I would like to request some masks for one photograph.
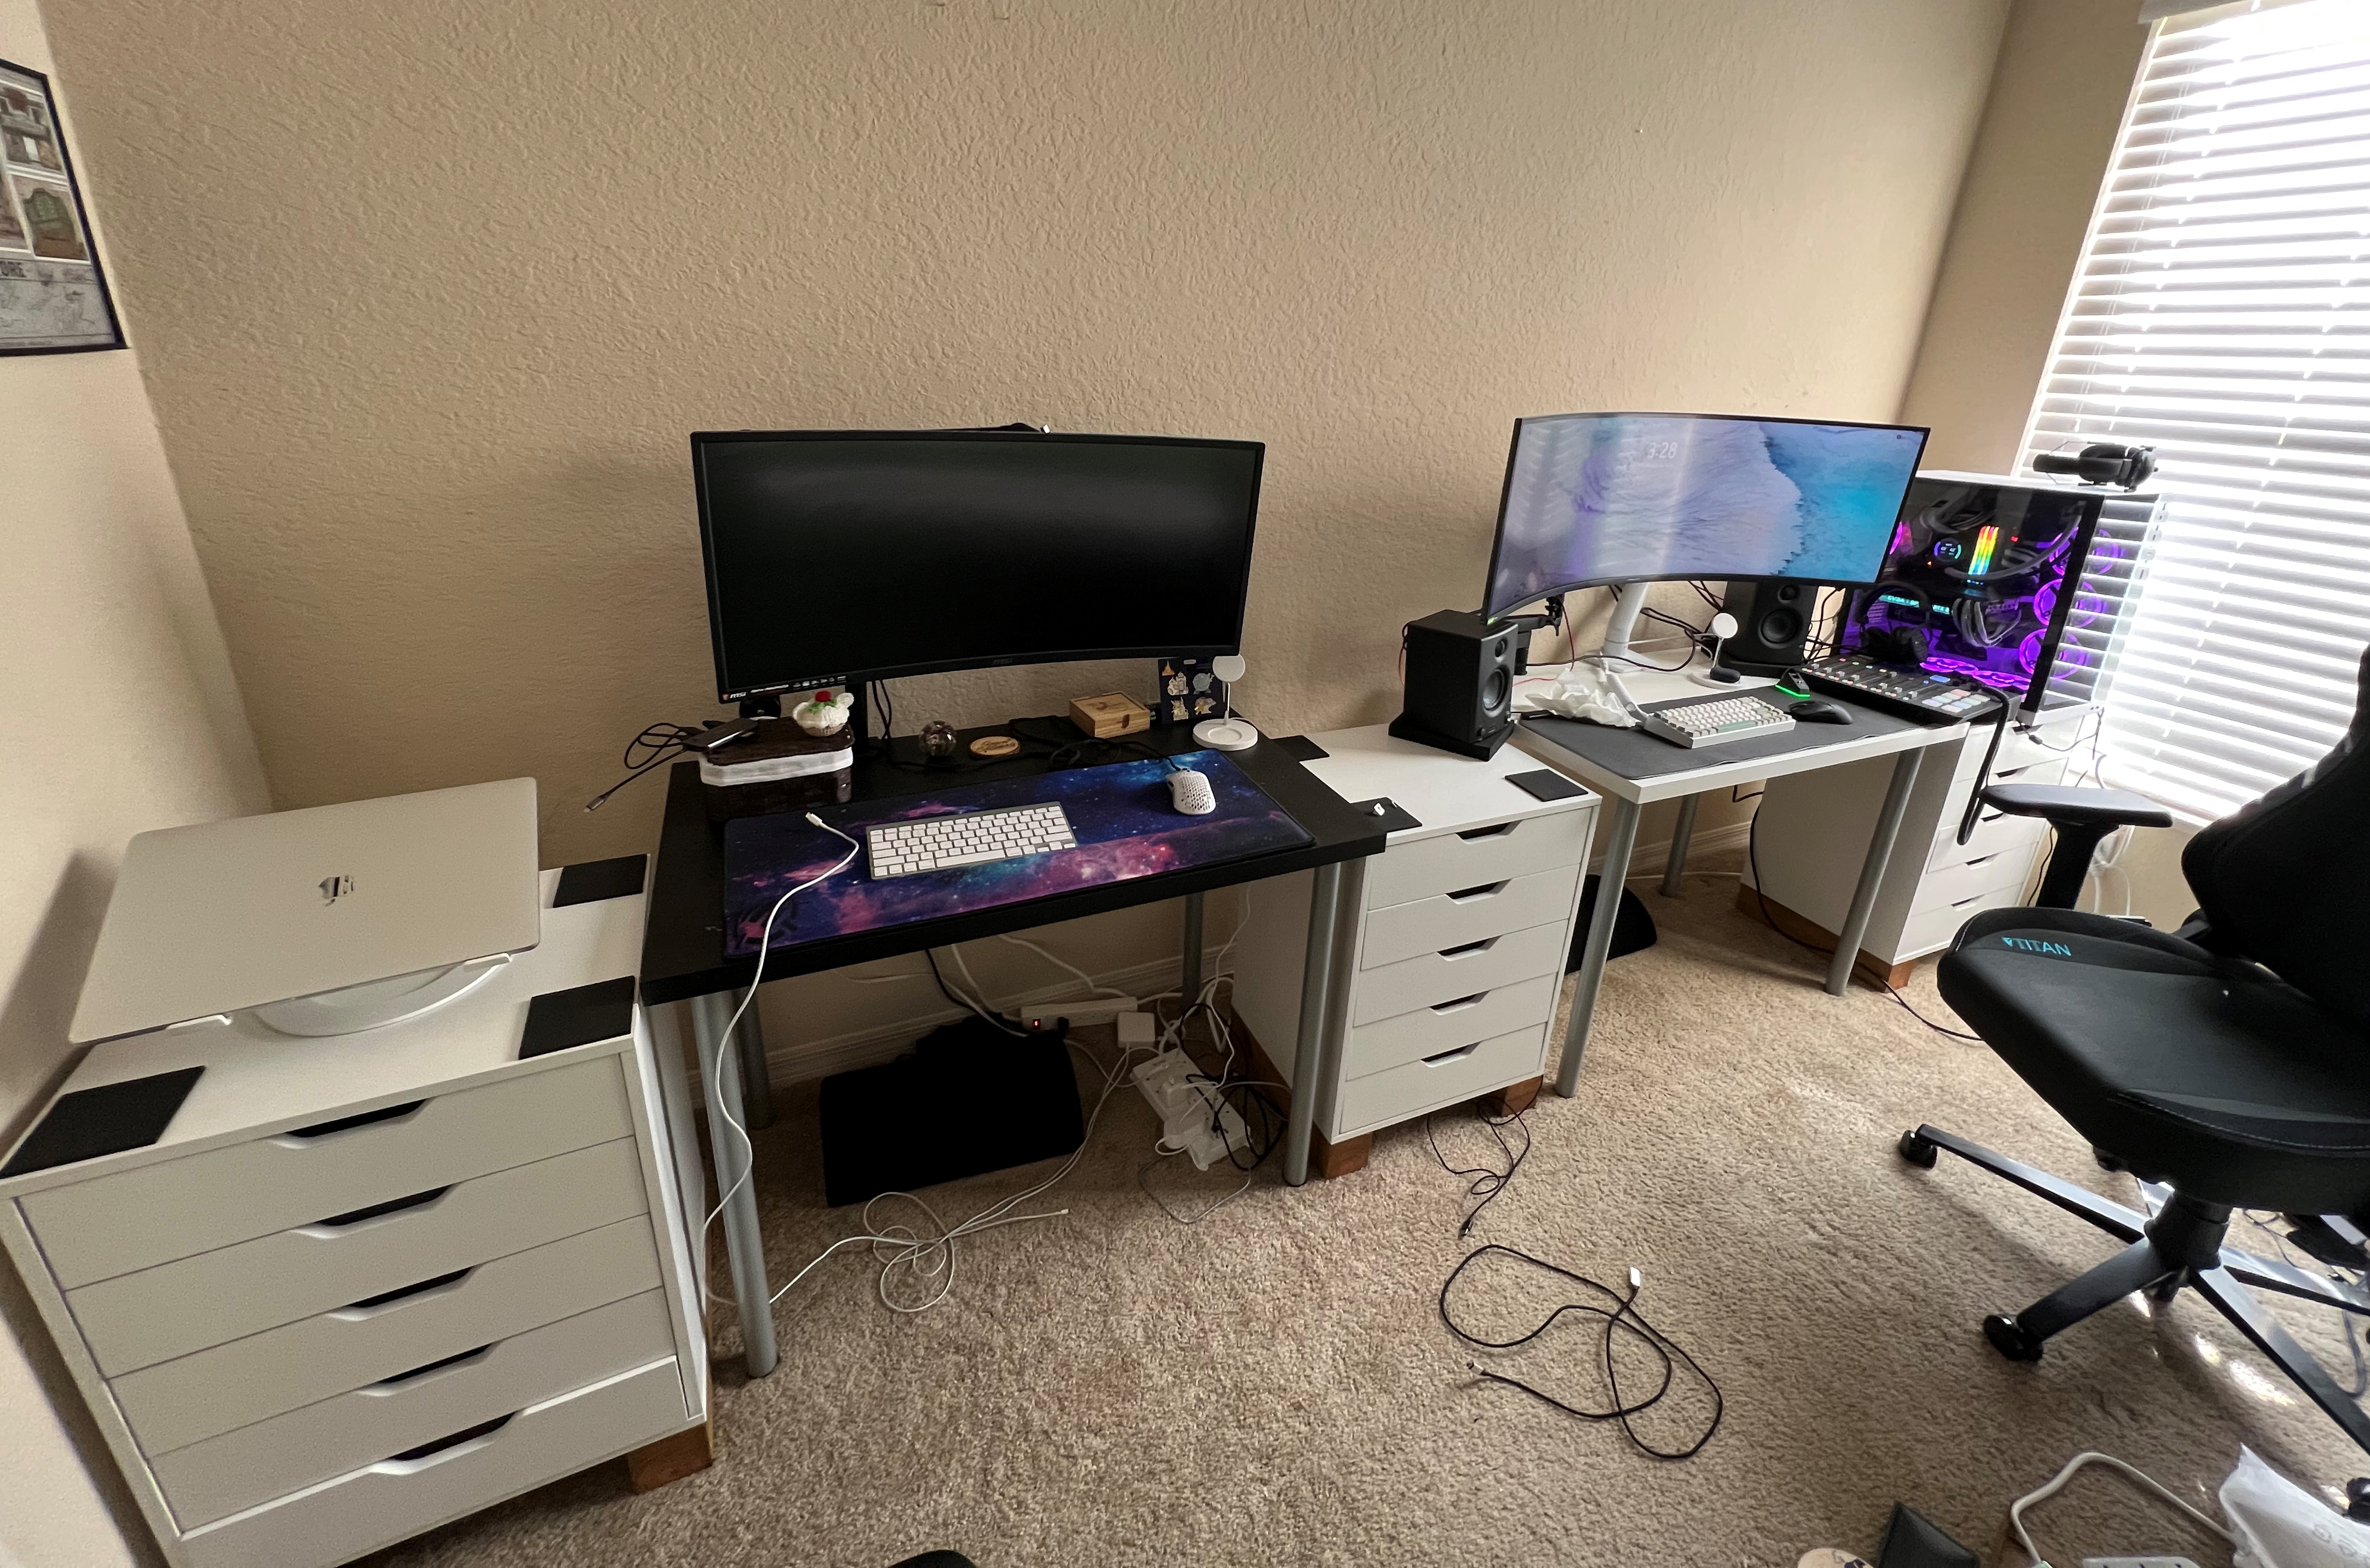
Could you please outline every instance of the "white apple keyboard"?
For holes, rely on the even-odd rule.
[[[1076,847],[1063,807],[1057,804],[1041,804],[1011,808],[939,816],[875,826],[866,830],[870,878],[885,879],[944,868],[985,864]]]

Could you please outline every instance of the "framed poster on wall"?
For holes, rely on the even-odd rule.
[[[0,59],[0,355],[89,351],[125,347],[89,226],[47,76]]]

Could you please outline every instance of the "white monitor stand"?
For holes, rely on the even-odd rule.
[[[1603,640],[1600,667],[1605,685],[1632,714],[1638,713],[1639,704],[1627,684],[1619,662],[1632,658],[1631,638],[1647,601],[1651,584],[1641,582],[1622,585]]]

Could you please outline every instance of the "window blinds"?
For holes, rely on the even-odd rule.
[[[2306,0],[2272,9],[2223,9],[2163,24],[2149,46],[2027,432],[2025,457],[2100,439],[2156,445],[2165,503],[2143,587],[2106,681],[2101,737],[2106,778],[2145,791],[2193,821],[2220,816],[2317,761],[2341,737],[2353,708],[2355,667],[2370,627],[2370,7],[2353,0]]]

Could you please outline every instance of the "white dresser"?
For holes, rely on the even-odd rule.
[[[1344,886],[1351,924],[1340,948],[1343,1047],[1339,1088],[1315,1107],[1315,1127],[1325,1142],[1315,1166],[1336,1176],[1363,1164],[1374,1130],[1496,1092],[1512,1091],[1507,1103],[1526,1105],[1543,1070],[1548,1033],[1569,954],[1598,800],[1588,791],[1544,802],[1510,781],[1510,775],[1546,772],[1539,761],[1510,746],[1488,761],[1468,759],[1392,738],[1381,726],[1308,736],[1327,755],[1305,764],[1331,789],[1354,803],[1386,796],[1421,824],[1391,831],[1386,852],[1363,863],[1362,877]],[[1312,878],[1306,873],[1250,884],[1248,921],[1235,941],[1234,1008],[1280,1080],[1291,1083]]]
[[[416,1021],[333,1038],[292,1038],[246,1020],[136,1036],[95,1047],[63,1086],[69,1093],[197,1065],[204,1069],[156,1143],[0,1181],[0,1233],[169,1561],[194,1568],[308,1568],[341,1562],[588,1466],[705,1425],[708,1379],[692,1253],[699,1190],[688,1125],[670,1130],[659,1060],[638,1005],[627,1033],[523,1060],[517,1055],[532,998],[636,974],[643,929],[640,896],[549,908],[558,872],[543,874],[542,942],[467,997]]]
[[[1937,744],[1927,754],[1862,942],[1858,973],[1899,986],[1916,959],[1946,947],[1964,921],[1979,912],[2020,903],[2050,839],[2045,821],[1985,810],[1967,844],[1957,842],[1958,829],[1994,732],[1985,723],[1973,727],[1962,739]],[[1842,925],[1891,775],[1892,761],[1881,759],[1772,780],[1757,807],[1752,860],[1744,869],[1738,908],[1758,917],[1766,899],[1768,919],[1801,936],[1832,940]],[[2081,722],[2066,718],[2030,733],[2010,727],[1994,763],[1990,784],[2054,784],[2067,781]]]

